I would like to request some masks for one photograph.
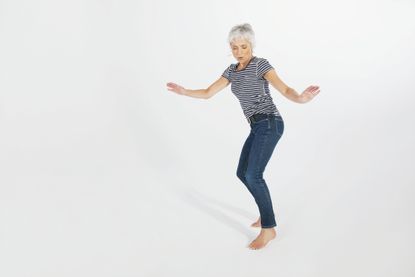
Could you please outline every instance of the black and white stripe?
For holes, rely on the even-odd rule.
[[[248,64],[244,69],[237,71],[236,69],[238,64],[232,64],[223,72],[222,76],[228,79],[231,83],[231,91],[238,99],[241,105],[244,114],[247,119],[254,114],[262,113],[279,115],[279,112],[270,94],[269,82],[262,76],[267,72],[273,68],[265,58],[260,58],[255,56],[251,58]]]

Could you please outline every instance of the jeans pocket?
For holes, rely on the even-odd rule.
[[[252,125],[252,129],[255,134],[262,134],[267,133],[271,130],[271,126],[270,121],[267,117],[256,122]]]
[[[260,120],[255,122],[254,124],[265,124],[265,121],[269,121],[269,118],[264,118]]]
[[[271,123],[271,119],[270,118],[266,118],[257,122],[263,122],[264,126],[264,128],[265,126],[267,130],[270,130],[272,127]]]

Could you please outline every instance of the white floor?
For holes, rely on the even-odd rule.
[[[394,178],[392,173],[341,174],[316,167],[312,175],[304,171],[289,170],[282,160],[283,148],[289,142],[281,140],[281,155],[274,154],[265,174],[272,196],[278,225],[277,229],[278,237],[262,250],[251,250],[246,247],[256,236],[259,230],[249,226],[258,216],[254,200],[232,172],[235,164],[230,163],[222,169],[227,162],[218,162],[207,167],[203,159],[213,160],[215,148],[205,156],[199,156],[202,167],[173,165],[157,171],[153,167],[128,159],[135,155],[125,156],[124,162],[119,164],[105,158],[65,162],[76,153],[63,153],[60,159],[51,160],[59,153],[37,151],[20,155],[22,167],[3,166],[1,193],[1,225],[0,272],[2,276],[170,276],[251,276],[259,274],[275,274],[281,276],[401,276],[414,277],[414,220],[413,183]],[[25,159],[33,159],[38,156],[39,162],[30,165]],[[88,167],[91,174],[75,175]],[[11,158],[10,164],[19,162]],[[42,155],[51,159],[39,159]]]

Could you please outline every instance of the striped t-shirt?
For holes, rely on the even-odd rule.
[[[243,70],[236,71],[238,64],[232,64],[223,72],[222,76],[228,79],[231,83],[231,92],[238,98],[244,114],[247,119],[254,114],[262,113],[279,115],[279,112],[270,94],[269,82],[262,76],[267,72],[273,68],[266,59],[253,56],[246,67]]]

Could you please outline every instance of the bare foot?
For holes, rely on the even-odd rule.
[[[262,228],[260,234],[256,237],[258,238],[254,239],[249,245],[249,248],[254,250],[264,248],[267,243],[276,237],[276,232],[274,228]]]
[[[253,227],[261,227],[261,219],[259,216],[259,219],[255,222],[250,225]]]

